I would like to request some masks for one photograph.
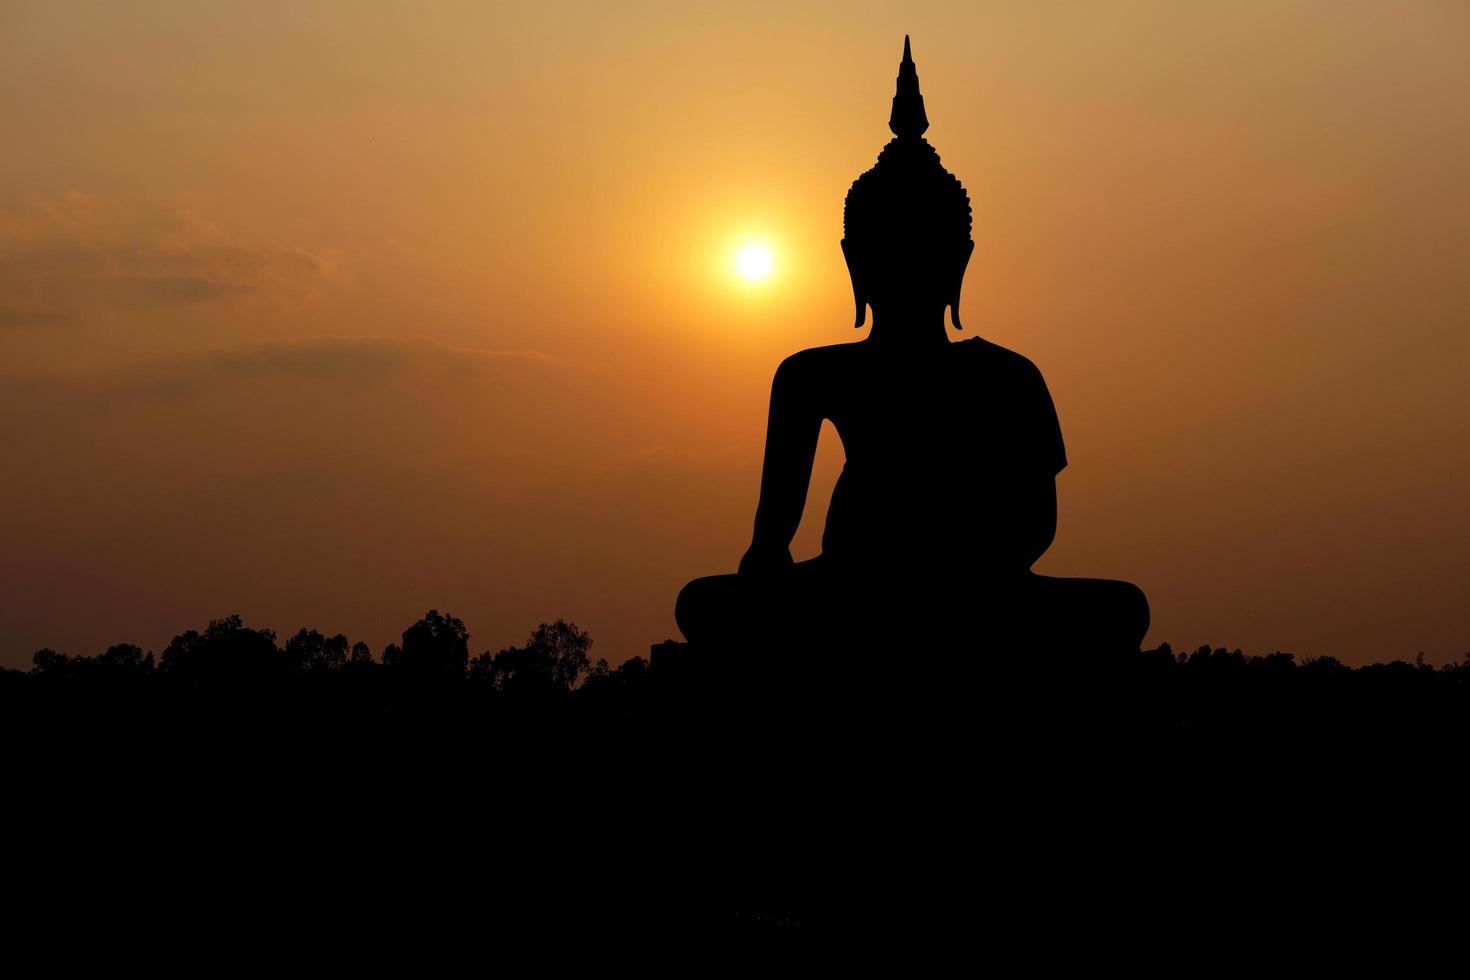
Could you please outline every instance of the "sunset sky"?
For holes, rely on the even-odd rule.
[[[1470,642],[1470,5],[1461,0],[1059,3],[292,3],[0,3],[0,665],[22,667],[39,646],[88,655],[122,640],[160,651],[172,635],[233,612],[285,634],[307,625],[382,647],[431,607],[465,619],[474,653],[519,642],[543,619],[575,620],[614,663],[674,635],[673,598],[690,577],[733,570],[750,537],[771,372],[795,349],[858,339],[839,242],[845,191],[881,150],[904,34],[910,34],[936,149],[971,194],[976,245],[961,301],[967,330],[1027,355],[1046,376],[1067,442],[1057,539],[1038,572],[1130,579],[1149,593],[1154,621],[1146,642],[1369,660],[1457,660]],[[827,427],[796,557],[813,556],[842,449]],[[736,256],[753,242],[770,250],[770,275],[743,279]],[[965,507],[963,489],[935,506]]]

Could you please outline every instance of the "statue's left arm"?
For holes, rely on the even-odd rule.
[[[1057,501],[1055,475],[1039,470],[1026,474],[1017,481],[1017,498],[1013,503],[1014,519],[1005,523],[997,544],[1009,566],[1028,569],[1041,557],[1054,541],[1057,523]]]
[[[1011,567],[1030,568],[1052,544],[1057,530],[1057,504],[1056,477],[1068,464],[1055,406],[1040,371],[1028,361],[1020,373],[1022,392],[1016,403],[1025,408],[1017,414],[1027,422],[1023,429],[1020,470],[1015,474],[1012,486],[1013,498],[1006,509],[1014,518],[1006,522],[996,543],[1004,562]]]
[[[804,376],[802,355],[795,355],[784,360],[776,372],[772,387],[760,493],[751,545],[740,563],[740,573],[747,574],[791,564],[790,543],[799,525],[809,486],[822,418],[813,398],[809,378]]]

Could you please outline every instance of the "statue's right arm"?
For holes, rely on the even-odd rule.
[[[775,375],[772,387],[760,493],[752,543],[739,565],[741,574],[755,573],[793,563],[789,545],[799,525],[808,490],[822,418],[813,398],[811,380],[803,369],[804,361],[800,355],[795,355],[782,362]]]

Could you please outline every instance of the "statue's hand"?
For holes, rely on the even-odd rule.
[[[738,571],[740,575],[755,575],[770,574],[795,563],[788,547],[771,547],[752,544],[740,561]]]

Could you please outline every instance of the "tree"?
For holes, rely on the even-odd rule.
[[[494,686],[496,678],[496,672],[493,655],[488,652],[484,651],[469,662],[467,676],[471,683],[478,686]]]
[[[592,645],[592,637],[574,624],[559,619],[551,624],[541,623],[533,633],[528,646],[546,650],[552,665],[551,672],[553,681],[564,690],[571,690],[590,669],[589,653]]]
[[[540,623],[523,647],[513,647],[500,651],[494,658],[493,665],[498,688],[527,694],[539,690],[545,692],[567,692],[576,686],[580,678],[591,670],[589,654],[592,644],[591,636],[571,623],[559,619],[553,623]]]
[[[97,658],[99,663],[118,670],[150,672],[154,669],[154,658],[151,652],[145,655],[141,648],[135,645],[125,643],[112,645]]]
[[[468,632],[463,622],[455,617],[431,609],[426,616],[403,633],[401,651],[398,659],[401,667],[416,676],[460,680],[464,679],[468,657]]]
[[[269,629],[255,630],[244,626],[239,615],[232,615],[223,619],[213,620],[202,634],[192,630],[176,636],[164,651],[159,664],[160,670],[179,678],[233,683],[258,680],[283,672],[286,664],[275,644],[275,632]]]
[[[346,663],[348,642],[344,635],[338,634],[329,638],[317,631],[303,628],[286,642],[284,652],[290,668],[300,671],[318,671],[338,669]]]
[[[32,657],[32,673],[60,675],[64,673],[70,661],[69,657],[48,647],[36,651]]]

